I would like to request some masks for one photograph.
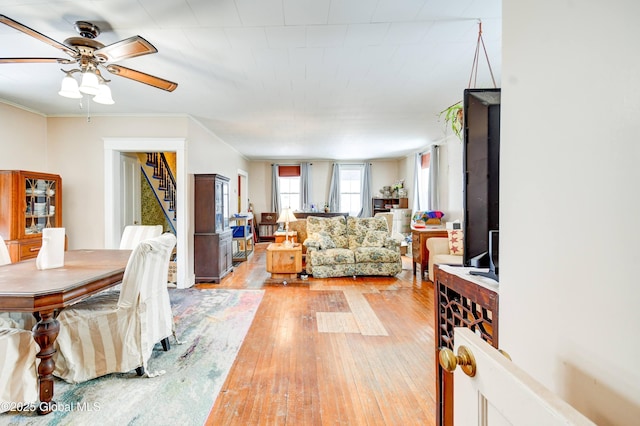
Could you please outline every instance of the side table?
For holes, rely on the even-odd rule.
[[[420,265],[420,274],[421,279],[424,278],[428,265],[429,253],[426,247],[426,242],[429,238],[436,237],[447,237],[448,233],[446,229],[440,228],[419,228],[421,229],[412,228],[412,241],[413,275],[416,276],[417,265]]]
[[[283,284],[287,284],[287,279],[295,279],[298,273],[302,272],[302,245],[297,243],[290,247],[280,243],[271,243],[267,248],[266,270],[271,273],[272,278],[284,280]]]

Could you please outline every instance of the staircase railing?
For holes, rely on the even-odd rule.
[[[146,153],[146,165],[153,168],[152,177],[158,181],[157,187],[151,184],[153,191],[170,225],[175,232],[174,222],[176,221],[176,185],[174,176],[163,153]],[[157,192],[163,191],[162,195]]]

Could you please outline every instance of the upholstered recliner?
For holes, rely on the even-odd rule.
[[[53,374],[73,384],[116,372],[126,372],[143,367],[145,371],[155,343],[171,335],[173,330],[173,323],[167,287],[167,274],[170,254],[176,243],[176,236],[166,233],[138,244],[132,253],[125,270],[121,292],[104,292],[64,310],[59,314],[60,330],[56,343],[57,352],[54,356],[56,367]]]
[[[307,247],[307,272],[318,278],[364,275],[375,275],[394,276],[402,270],[402,262],[400,254],[400,241],[389,237],[387,221],[382,217],[365,218],[349,217],[345,221],[344,217],[323,218],[310,216],[307,220],[307,239],[304,243]]]
[[[434,264],[463,265],[462,236],[462,231],[449,231],[449,237],[434,237],[427,239],[426,246],[429,253],[428,268],[428,272],[429,280],[434,282]],[[454,241],[450,240],[453,236]],[[455,237],[456,235],[460,238]]]
[[[1,361],[0,366],[0,412],[8,411],[12,407],[11,403],[26,404],[37,402],[39,395],[36,360],[36,355],[38,351],[38,346],[35,342],[30,331],[18,328],[19,324],[15,324],[11,320],[0,318],[0,357]]]

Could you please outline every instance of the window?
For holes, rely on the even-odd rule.
[[[422,155],[421,169],[419,170],[420,188],[420,207],[423,211],[429,208],[429,191],[430,161],[430,154],[428,153]]]
[[[340,212],[348,212],[350,216],[357,216],[362,208],[361,199],[362,178],[363,170],[362,166],[348,166],[342,165],[339,172],[340,178]]]
[[[294,210],[300,210],[301,202],[300,166],[279,166],[279,175],[278,179],[280,196],[280,205],[282,209],[289,207]]]

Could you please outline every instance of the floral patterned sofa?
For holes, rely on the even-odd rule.
[[[349,217],[339,217],[325,218],[309,216],[307,220],[307,239],[303,242],[307,249],[306,264],[306,272],[318,278],[364,275],[373,275],[394,276],[402,270],[402,262],[400,252],[400,241],[389,237],[387,221],[382,217],[363,218]]]

